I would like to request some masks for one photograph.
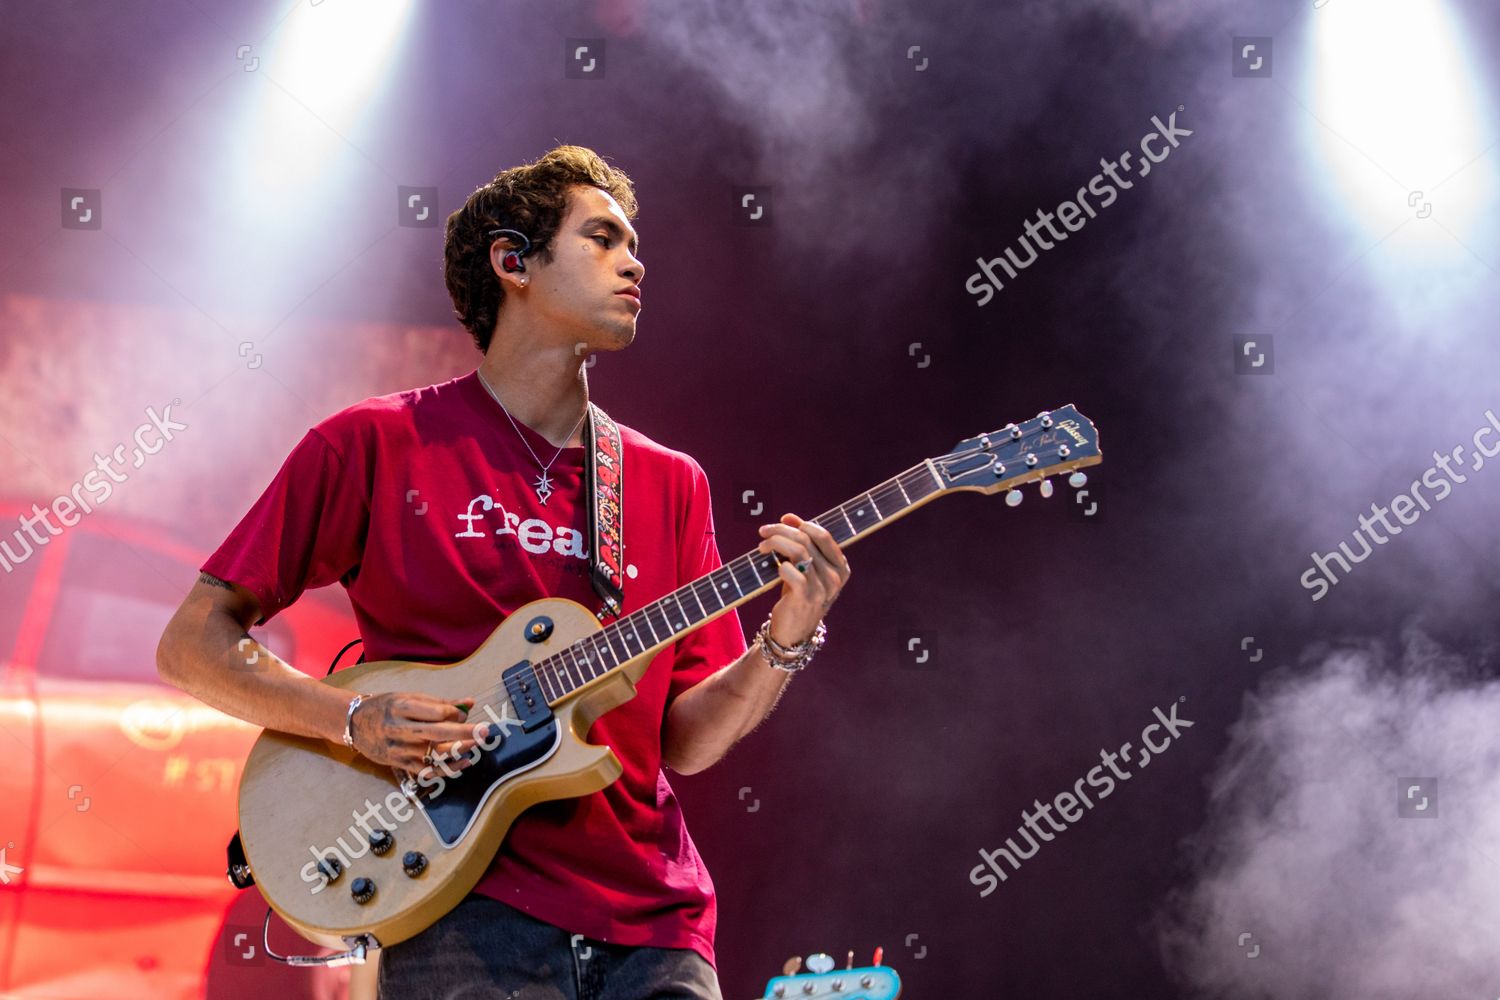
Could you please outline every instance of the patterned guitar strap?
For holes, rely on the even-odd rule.
[[[622,609],[624,575],[623,510],[623,452],[618,427],[597,404],[589,403],[589,419],[584,442],[586,451],[585,492],[592,498],[589,507],[589,536],[592,585],[604,602],[597,616],[601,622],[611,615],[618,617]]]

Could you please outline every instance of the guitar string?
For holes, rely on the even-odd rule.
[[[533,675],[540,679],[543,674],[558,687],[572,686],[572,679],[567,673],[567,666],[561,663],[562,657],[571,650],[575,650],[575,659],[581,659],[586,663],[593,663],[587,654],[579,656],[576,648],[585,643],[603,644],[603,648],[609,650],[611,658],[620,659],[604,634],[608,629],[615,629],[629,621],[639,640],[639,630],[634,627],[637,618],[646,624],[648,633],[654,635],[646,612],[660,605],[664,610],[667,599],[678,600],[674,595],[686,590],[699,604],[703,603],[696,593],[696,585],[708,576],[732,565],[739,560],[744,559],[752,553],[745,553],[729,560],[709,573],[676,589],[635,611],[621,616],[603,629],[577,640],[532,664]],[[878,511],[882,505],[880,501],[901,498],[903,502],[899,509],[903,510],[910,506],[901,485],[904,480],[919,473],[927,474],[926,462],[921,462],[907,469],[855,498],[870,497]],[[946,470],[947,465],[968,458],[985,450],[982,446],[962,452],[954,452],[932,460],[934,465]],[[504,682],[478,692],[475,696],[476,705],[482,700],[486,702],[505,692]],[[853,500],[818,515],[813,520],[821,524],[825,518],[835,519],[841,516],[848,518],[845,509]],[[630,648],[624,637],[624,632],[620,629],[620,644],[628,653]],[[875,525],[880,524],[895,513],[894,508],[891,515],[882,515]],[[594,655],[602,661],[602,655],[596,649]],[[756,557],[766,554],[752,551]],[[1024,450],[1017,442],[1017,451]],[[930,495],[922,494],[922,500]],[[626,662],[635,657],[627,657]],[[731,569],[730,576],[735,575]]]
[[[574,689],[571,678],[566,675],[567,667],[559,662],[570,650],[574,651],[575,660],[580,659],[584,662],[592,664],[597,657],[601,662],[603,658],[597,647],[592,656],[577,648],[586,643],[593,643],[609,651],[611,659],[619,659],[608,639],[604,637],[605,631],[624,625],[628,620],[639,638],[639,630],[635,628],[635,621],[639,618],[643,622],[647,621],[645,613],[648,609],[659,606],[679,592],[690,591],[699,604],[703,604],[702,599],[697,597],[695,586],[708,576],[732,565],[750,554],[746,553],[728,560],[707,574],[676,589],[635,611],[624,615],[609,624],[605,628],[581,638],[532,664],[533,675],[540,679],[544,673],[547,679],[553,681],[555,687],[564,687],[561,681],[566,678],[568,686]],[[927,471],[924,463],[919,463],[873,488],[866,494],[860,494],[859,498],[870,496],[878,510],[881,506],[881,499],[888,500],[902,496],[901,490],[893,484],[920,472],[926,475]],[[505,692],[504,681],[475,694],[476,708],[481,701],[487,703]],[[819,515],[813,519],[822,524],[825,518],[834,519],[838,517],[847,504],[834,508]],[[943,464],[961,457],[966,457],[974,452],[965,452],[944,456],[942,460],[933,459],[935,464]],[[619,643],[628,653],[630,648],[621,629]],[[648,623],[646,626],[648,634],[654,635],[654,631]],[[624,663],[635,657],[627,657]],[[756,557],[765,554],[756,552]],[[930,483],[930,474],[926,478]],[[977,452],[983,449],[973,449]],[[755,579],[759,579],[758,572]],[[905,509],[904,503],[901,509]]]
[[[587,654],[577,649],[581,644],[591,643],[595,644],[594,656],[603,661],[599,648],[608,649],[612,659],[620,660],[604,634],[607,629],[614,629],[629,621],[639,640],[639,630],[635,626],[637,620],[646,624],[648,633],[654,635],[647,612],[658,607],[670,625],[670,619],[665,612],[667,600],[679,600],[675,595],[682,591],[687,591],[702,605],[702,600],[696,595],[696,586],[709,575],[730,566],[752,554],[745,553],[730,560],[696,580],[682,586],[645,606],[618,619],[599,631],[584,637],[532,664],[533,674],[539,678],[545,673],[547,679],[553,681],[555,687],[573,686],[573,682],[562,659],[570,650],[574,651],[575,659],[581,659],[586,663],[593,663]],[[881,499],[890,500],[900,496],[905,499],[898,484],[918,472],[926,472],[925,463],[919,463],[874,488],[866,494],[860,494],[859,499],[869,495],[879,509]],[[977,447],[967,452],[956,452],[933,460],[935,464],[943,467],[952,462],[966,458],[983,450]],[[494,696],[504,693],[505,687],[503,682],[478,693],[476,700],[482,698],[487,701]],[[820,523],[826,518],[837,518],[848,504],[820,514],[814,519]],[[620,630],[620,645],[629,653],[631,648],[624,638],[624,632]],[[881,521],[895,514],[890,515],[881,516]],[[755,551],[755,558],[764,555]],[[635,657],[627,657],[624,663]],[[930,494],[923,494],[923,500]],[[911,504],[904,504],[902,509]]]

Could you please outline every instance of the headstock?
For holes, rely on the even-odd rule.
[[[806,965],[808,972],[794,973],[803,964],[796,958],[789,960],[784,975],[772,978],[767,984],[763,1000],[879,1000],[897,1000],[901,991],[900,979],[895,970],[879,964],[882,949],[876,949],[875,965],[858,968],[852,967],[853,951],[849,956],[849,968],[833,969],[834,961],[830,956],[821,953],[809,956]]]
[[[930,458],[946,490],[974,490],[988,494],[1007,489],[1006,503],[1013,506],[1022,500],[1017,485],[1040,480],[1042,496],[1051,496],[1050,476],[1073,472],[1069,485],[1082,486],[1087,479],[1075,470],[1102,462],[1097,431],[1091,421],[1080,414],[1071,403],[1057,409],[1043,412],[1020,424],[1009,424],[995,431],[962,440],[947,454]]]

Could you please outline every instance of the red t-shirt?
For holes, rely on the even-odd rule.
[[[543,506],[532,487],[540,468],[495,400],[471,372],[448,382],[365,400],[315,425],[292,451],[276,478],[201,570],[245,587],[260,599],[262,624],[309,589],[341,581],[351,598],[367,659],[451,663],[470,655],[513,610],[542,597],[565,597],[596,611],[603,605],[590,583],[583,447],[564,448],[548,471],[553,491]],[[623,776],[597,794],[534,805],[519,816],[476,890],[570,932],[617,944],[693,948],[714,965],[715,893],[660,763],[665,712],[675,697],[743,654],[747,646],[738,615],[732,608],[654,657],[633,698],[597,719],[589,740],[610,746],[623,764]],[[622,441],[625,561],[624,612],[629,613],[720,566],[706,475],[695,460],[617,422]],[[545,462],[557,450],[541,435],[517,420],[518,431]]]

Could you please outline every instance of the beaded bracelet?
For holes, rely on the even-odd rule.
[[[780,643],[769,634],[771,621],[768,617],[756,634],[755,639],[770,666],[788,673],[794,673],[804,668],[826,641],[826,627],[821,619],[811,638],[789,647]]]

